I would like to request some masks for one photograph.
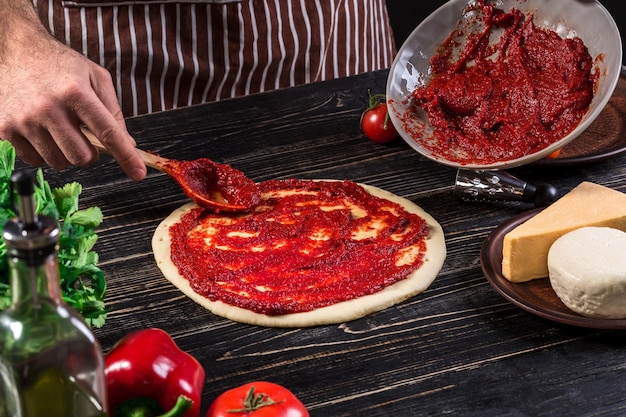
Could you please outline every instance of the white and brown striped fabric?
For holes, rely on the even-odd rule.
[[[163,0],[66,0],[32,0],[41,18],[55,37],[111,71],[124,114],[128,116],[158,111],[322,80],[346,76],[389,67],[395,54],[395,46],[384,0],[194,0],[182,2]]]

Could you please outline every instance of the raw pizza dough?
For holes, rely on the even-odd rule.
[[[426,240],[426,253],[422,265],[405,279],[397,282],[375,293],[310,311],[280,315],[268,315],[255,312],[219,301],[213,301],[194,292],[187,279],[180,275],[177,267],[171,260],[171,241],[169,232],[170,226],[178,222],[185,214],[197,206],[193,203],[188,203],[171,213],[156,229],[152,241],[152,245],[155,259],[164,276],[187,296],[216,315],[235,321],[255,325],[271,327],[306,327],[320,325],[341,323],[357,319],[399,303],[426,290],[436,277],[441,269],[446,256],[446,249],[443,229],[436,220],[413,202],[376,187],[360,184],[370,194],[399,204],[408,212],[416,214],[425,220],[429,228],[429,236]]]

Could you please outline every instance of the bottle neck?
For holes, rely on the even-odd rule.
[[[51,300],[57,304],[61,302],[61,296],[59,280],[59,272],[56,251],[47,256],[40,262],[33,264],[14,256],[9,256],[9,269],[12,292],[12,301],[13,305],[25,302],[32,302],[35,306],[39,305],[42,298]]]

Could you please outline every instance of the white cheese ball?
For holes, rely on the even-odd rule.
[[[605,227],[584,227],[567,233],[554,242],[548,251],[548,262],[549,278],[553,289],[562,302],[571,310],[587,317],[609,319],[626,318],[626,233],[616,229]]]

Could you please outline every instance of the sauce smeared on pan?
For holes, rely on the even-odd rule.
[[[537,151],[562,138],[576,127],[586,112],[593,97],[597,74],[592,73],[593,61],[581,39],[577,37],[564,39],[553,31],[536,27],[533,22],[533,17],[513,8],[507,13],[488,4],[483,0],[477,3],[475,11],[482,14],[483,30],[465,34],[454,30],[431,58],[432,78],[425,86],[417,88],[413,94],[416,105],[426,110],[434,131],[435,141],[424,145],[449,160],[463,164],[485,164],[518,158]],[[453,52],[459,45],[459,36],[465,37],[465,45],[455,58]]]

